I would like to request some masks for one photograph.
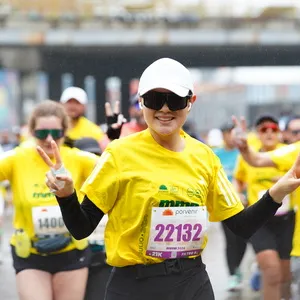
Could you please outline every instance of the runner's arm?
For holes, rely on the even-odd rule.
[[[88,236],[93,232],[104,215],[104,214],[86,195],[81,205],[79,202],[75,191],[73,194],[65,198],[56,197],[61,209],[63,218],[66,226],[74,238],[78,239],[82,239]],[[267,191],[264,195],[258,202],[235,215],[223,221],[229,229],[234,233],[246,239],[250,238],[269,218],[275,214],[277,210],[281,205],[275,202]]]
[[[75,191],[73,194],[67,197],[63,198],[56,197],[61,210],[64,222],[67,228],[74,238],[78,240],[88,237],[95,229],[101,220],[104,214],[86,195],[80,205],[77,195]]]
[[[257,152],[252,149],[247,144],[247,146],[241,149],[240,147],[239,150],[244,160],[250,165],[254,167],[276,167],[276,165],[272,160],[270,156],[267,152]]]
[[[268,190],[259,201],[243,210],[237,214],[223,221],[226,225],[233,233],[242,237],[243,238],[248,239],[262,226],[266,223],[269,218],[273,216],[281,205],[273,200]]]

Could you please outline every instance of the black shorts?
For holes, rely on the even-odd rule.
[[[89,266],[91,258],[91,251],[89,247],[83,250],[77,250],[77,249],[62,253],[44,256],[35,254],[31,254],[28,258],[22,258],[18,256],[15,251],[15,247],[11,245],[11,249],[13,261],[13,266],[16,272],[16,274],[24,270],[29,269],[34,269],[44,271],[53,274],[64,271],[69,271],[84,268]]]
[[[214,300],[214,296],[211,284],[207,273],[200,257],[194,260],[192,259],[167,260],[164,262],[152,265],[140,265],[118,268],[113,268],[111,275],[108,282],[105,300],[166,300]]]
[[[249,240],[251,243],[256,254],[262,251],[267,250],[273,250],[277,251],[281,259],[290,259],[290,255],[292,248],[293,235],[294,231],[295,221],[295,214],[293,210],[287,214],[282,216],[275,216],[271,219],[254,234]]]

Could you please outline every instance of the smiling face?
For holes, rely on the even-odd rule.
[[[188,115],[190,103],[186,108],[179,110],[175,111],[171,111],[168,107],[166,102],[163,107],[159,110],[150,109],[144,106],[143,107],[144,118],[151,132],[159,136],[164,137],[179,133],[179,132],[186,120]],[[155,91],[162,93],[170,93],[171,91],[164,89],[155,89]],[[197,97],[192,95],[190,102],[193,103]]]

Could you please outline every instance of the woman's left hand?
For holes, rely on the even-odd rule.
[[[294,164],[288,172],[283,176],[270,188],[269,192],[274,201],[278,203],[281,203],[284,197],[293,192],[300,186],[300,154],[298,154],[298,156]]]
[[[64,168],[62,159],[57,145],[54,140],[50,142],[54,154],[55,162],[52,162],[50,158],[44,151],[40,146],[37,146],[37,150],[39,154],[44,161],[50,169],[46,174],[46,184],[49,188],[51,192],[52,192],[58,197],[62,198],[70,196],[74,191],[74,186],[72,178],[70,173]]]

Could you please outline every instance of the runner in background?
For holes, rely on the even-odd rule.
[[[228,283],[228,291],[235,291],[241,288],[243,278],[240,266],[246,250],[247,244],[245,240],[240,237],[236,235],[226,226],[224,222],[221,222],[224,231],[226,243],[226,256],[227,264],[230,276]],[[220,159],[221,163],[230,182],[232,182],[234,169],[235,169],[237,158],[239,154],[238,150],[233,143],[231,135],[231,131],[234,127],[234,125],[231,121],[227,123],[222,125],[221,129],[223,137],[223,146],[219,148],[215,148],[213,149],[215,153]],[[240,195],[241,201],[245,204],[246,200],[245,193],[241,192]]]
[[[35,147],[18,148],[3,153],[0,157],[0,181],[9,180],[12,189],[14,210],[13,226],[15,230],[10,242],[14,268],[16,272],[16,280],[18,293],[20,300],[39,300],[43,299],[70,300],[83,300],[88,274],[88,268],[91,255],[87,240],[77,241],[70,234],[64,224],[57,202],[53,193],[49,191],[43,178],[48,169],[47,164],[42,160]],[[79,188],[93,169],[98,158],[90,153],[62,146],[64,135],[68,127],[68,117],[61,104],[50,100],[46,100],[36,106],[29,121],[29,128],[31,133],[35,138],[35,145],[39,145],[52,159],[54,155],[51,144],[54,139],[59,147],[66,166],[74,179],[74,183],[77,187],[79,200],[83,198],[79,193]],[[58,170],[52,169],[53,174]]]
[[[95,138],[99,143],[104,136],[104,134],[99,126],[89,120],[84,116],[88,99],[86,92],[82,89],[78,87],[69,87],[64,90],[61,96],[60,101],[64,106],[67,113],[70,119],[70,127],[67,132],[65,142],[68,145],[72,146],[72,143],[76,140],[85,137]]]
[[[256,259],[262,274],[262,287],[263,299],[270,300],[290,299],[290,285],[291,281],[290,262],[290,254],[292,247],[292,243],[295,220],[295,215],[291,199],[291,195],[287,195],[276,215],[272,218],[251,237],[250,241],[256,254]],[[275,168],[256,168],[249,166],[240,156],[234,176],[236,185],[239,193],[247,191],[249,205],[256,203],[261,197],[284,173]],[[255,151],[264,152],[271,151],[285,145],[279,143],[280,133],[277,119],[271,115],[263,115],[257,119],[255,124],[257,133],[261,146]]]
[[[300,116],[294,115],[295,116],[290,116],[286,123],[286,127],[284,139],[285,139],[285,143],[288,144],[294,143],[300,141]]]
[[[134,133],[139,132],[146,129],[147,125],[144,118],[143,113],[139,105],[139,98],[137,92],[135,95],[131,96],[130,100],[129,115],[130,117],[129,122],[125,123],[122,128],[121,133],[121,137],[127,136]]]
[[[241,118],[239,121],[236,117],[232,117],[237,129],[233,130],[233,136],[235,143],[244,159],[249,165],[256,167],[275,167],[284,172],[288,170],[295,162],[300,151],[300,121],[294,122],[292,127],[288,123],[288,128],[293,130],[286,140],[291,144],[269,152],[256,152],[250,147],[245,138],[245,134],[247,126],[245,119]],[[296,299],[300,298],[300,212],[299,208],[300,202],[300,189],[297,189],[294,193],[293,201],[296,211],[295,230],[294,228],[293,245],[291,255],[291,265],[293,285],[295,287]],[[300,169],[296,169],[295,172],[296,175],[300,174]],[[300,120],[297,116],[296,120]]]

